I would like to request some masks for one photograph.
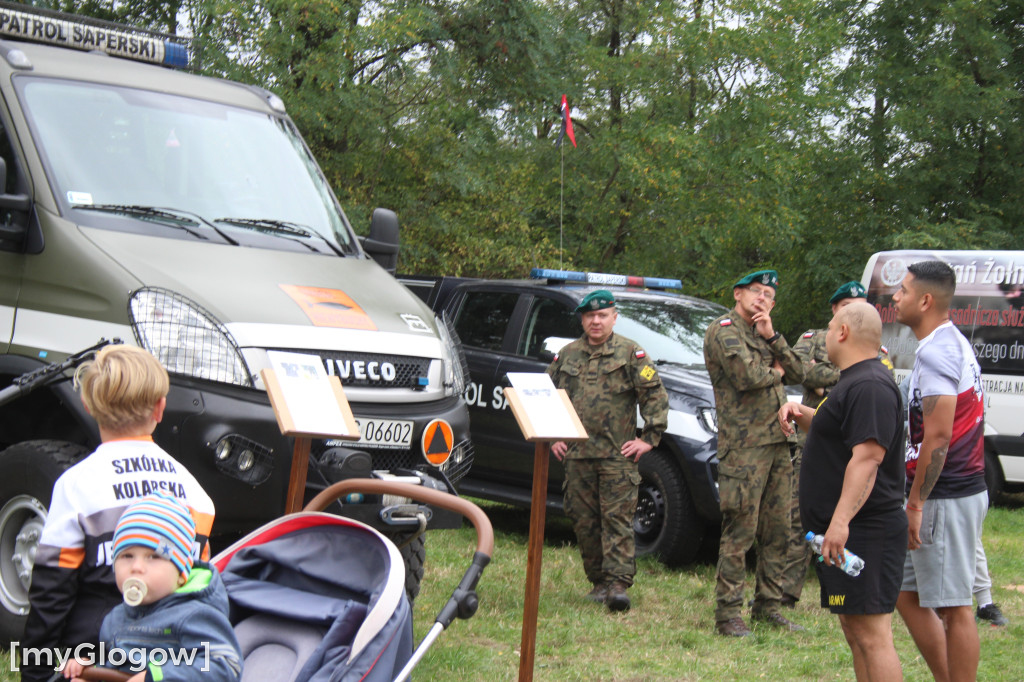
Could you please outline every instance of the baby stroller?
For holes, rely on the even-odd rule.
[[[478,608],[475,587],[493,551],[493,533],[489,520],[480,508],[463,498],[408,483],[366,479],[349,479],[332,485],[313,499],[303,511],[270,522],[233,544],[213,559],[225,582],[231,604],[231,618],[244,658],[242,682],[340,682],[350,680],[405,680],[433,642],[455,617],[470,618]],[[395,545],[375,530],[360,522],[321,511],[353,492],[401,496],[460,513],[472,522],[477,532],[477,550],[467,571],[418,647],[413,651],[412,611],[405,590],[405,566]],[[118,681],[128,679],[123,673],[97,667],[85,670],[85,679]]]

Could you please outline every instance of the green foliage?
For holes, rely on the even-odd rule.
[[[1019,245],[1024,214],[1024,37],[1022,0],[883,0],[872,4],[843,0],[451,0],[53,0],[61,8],[190,35],[202,71],[266,87],[283,98],[358,232],[365,232],[375,205],[398,211],[403,225],[402,270],[439,274],[521,276],[535,264],[680,277],[689,292],[730,304],[730,285],[742,272],[773,266],[782,276],[776,325],[791,335],[826,321],[828,296],[841,281],[858,278],[871,252],[891,248],[1012,248]],[[555,147],[562,93],[570,99],[579,147]]]

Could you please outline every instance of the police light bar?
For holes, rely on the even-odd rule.
[[[604,273],[597,273],[541,268],[532,268],[530,275],[530,279],[547,279],[553,281],[560,281],[619,286],[643,287],[657,289],[682,289],[681,280],[665,278],[633,276]]]
[[[85,17],[61,13],[33,7],[2,2],[0,6],[0,35],[35,42],[88,51],[97,50],[114,56],[168,66],[183,68],[188,66],[189,54],[187,45],[174,36]]]

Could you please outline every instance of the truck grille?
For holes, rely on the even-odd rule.
[[[388,354],[317,351],[329,375],[338,376],[344,386],[383,388],[425,389],[431,359]],[[289,352],[310,352],[290,350]]]

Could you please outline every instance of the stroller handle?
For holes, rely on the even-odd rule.
[[[328,506],[352,492],[375,494],[387,494],[405,497],[436,506],[462,515],[472,523],[477,533],[477,551],[489,558],[493,555],[494,539],[493,529],[488,517],[477,505],[463,498],[445,492],[407,483],[374,479],[346,479],[333,484],[322,491],[307,504],[303,511],[324,511]]]
[[[132,676],[127,673],[118,670],[96,666],[87,666],[82,671],[80,675],[81,679],[91,682],[125,682]]]

